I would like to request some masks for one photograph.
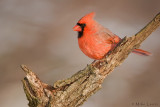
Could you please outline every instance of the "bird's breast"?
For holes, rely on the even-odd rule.
[[[105,41],[98,37],[94,35],[95,36],[91,35],[93,36],[89,35],[83,35],[82,37],[78,39],[79,46],[82,52],[89,57],[93,59],[99,60],[100,59],[101,59],[111,50],[112,44],[107,44]]]

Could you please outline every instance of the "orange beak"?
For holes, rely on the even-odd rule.
[[[74,31],[78,31],[78,32],[82,31],[81,27],[79,25],[75,25],[73,28]]]

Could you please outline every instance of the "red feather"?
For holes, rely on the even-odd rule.
[[[78,31],[79,34],[78,39],[79,46],[82,52],[89,57],[93,59],[99,60],[105,57],[107,53],[115,48],[117,44],[121,41],[121,38],[116,35],[109,30],[110,29],[105,28],[94,20],[95,13],[93,12],[86,15],[79,20],[77,24],[73,29],[75,30],[73,31]],[[132,52],[141,55],[146,55],[144,56],[152,55],[148,52],[140,49],[136,49]]]

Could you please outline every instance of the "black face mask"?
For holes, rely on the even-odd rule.
[[[83,35],[84,28],[86,25],[87,24],[82,24],[78,23],[76,24],[80,26],[82,30],[78,32],[78,38],[82,37]]]

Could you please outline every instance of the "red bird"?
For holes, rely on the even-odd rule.
[[[93,59],[99,60],[105,57],[107,53],[115,48],[117,44],[121,41],[121,38],[117,36],[117,35],[113,33],[108,29],[104,27],[95,21],[93,18],[95,15],[95,13],[93,12],[86,15],[79,20],[77,24],[73,29],[78,32],[78,40],[79,46],[82,52],[89,57]],[[148,56],[151,54],[149,52],[139,49],[135,49],[131,52],[141,55]]]

